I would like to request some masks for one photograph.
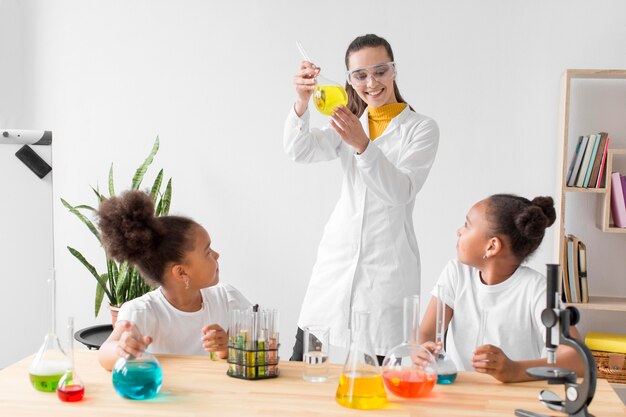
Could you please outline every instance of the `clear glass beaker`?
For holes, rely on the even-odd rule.
[[[59,381],[67,369],[68,365],[68,360],[56,334],[55,327],[56,312],[55,307],[55,292],[56,288],[55,275],[55,271],[51,270],[49,274],[47,282],[48,292],[48,303],[47,308],[49,315],[49,332],[45,335],[43,344],[42,344],[29,368],[29,375],[31,383],[35,389],[40,391],[53,392],[56,390]]]
[[[444,348],[445,328],[445,321],[446,305],[443,301],[443,287],[440,285],[437,286],[437,301],[436,324],[436,345],[439,350],[437,354],[437,365],[438,369],[437,384],[450,384],[455,381],[457,374],[457,369],[455,364],[447,355]]]
[[[336,399],[339,404],[349,408],[362,409],[374,409],[384,407],[387,403],[387,397],[369,333],[369,322],[370,312],[358,311],[353,314],[351,329],[351,336],[350,349],[339,382],[336,394]]]
[[[318,75],[316,78],[316,83],[313,95],[313,101],[316,108],[319,112],[325,115],[331,115],[335,108],[348,103],[348,97],[346,91],[341,85],[322,76]]]
[[[73,352],[73,342],[74,326],[73,317],[68,317],[68,344],[67,355],[69,360],[67,369],[59,381],[57,388],[57,395],[59,399],[65,402],[74,402],[79,401],[83,398],[85,390],[84,384],[77,374],[74,367]]]
[[[406,398],[415,398],[427,395],[433,388],[437,380],[437,367],[435,357],[418,343],[419,323],[419,295],[404,297],[404,342],[390,350],[383,362],[383,380],[387,388],[395,395]]]
[[[140,357],[131,356],[128,360],[122,357],[117,360],[112,370],[112,383],[117,392],[123,397],[136,400],[143,400],[152,398],[157,395],[161,387],[162,381],[162,370],[159,362],[153,354],[143,351]],[[139,308],[132,311],[130,320],[134,325],[137,332],[138,330],[137,338],[145,335],[146,327],[146,309]]]

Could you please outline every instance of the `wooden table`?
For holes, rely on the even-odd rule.
[[[389,404],[385,409],[365,411],[348,409],[337,404],[334,398],[341,366],[331,366],[331,379],[324,383],[307,383],[301,379],[301,363],[280,362],[281,376],[274,379],[255,381],[240,380],[226,376],[227,365],[224,361],[212,362],[204,357],[164,355],[159,357],[164,373],[164,384],[156,398],[146,401],[134,401],[121,398],[115,391],[111,383],[111,374],[100,367],[97,361],[97,351],[75,351],[76,370],[86,385],[85,399],[76,403],[63,403],[52,393],[45,393],[34,390],[30,384],[27,371],[32,356],[0,371],[0,417],[32,416],[133,417],[142,415],[172,417],[221,416],[386,416],[513,416],[513,410],[519,408],[546,413],[549,411],[537,401],[538,392],[547,385],[541,381],[517,384],[502,384],[490,377],[475,373],[460,373],[454,384],[447,386],[437,385],[429,397],[411,401],[389,396]],[[598,380],[596,395],[591,408],[596,417],[626,416],[626,409],[605,380]],[[552,390],[563,396],[562,386],[552,386]]]

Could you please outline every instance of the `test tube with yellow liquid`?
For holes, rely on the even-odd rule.
[[[317,75],[316,79],[316,83],[313,96],[313,101],[316,108],[319,112],[325,115],[331,115],[336,108],[342,105],[347,105],[348,101],[348,97],[344,88],[339,84],[320,75]],[[308,55],[302,46],[297,40],[296,44],[303,58],[308,62],[312,62]]]

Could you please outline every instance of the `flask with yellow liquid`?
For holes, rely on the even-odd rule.
[[[318,74],[316,77],[316,83],[313,96],[314,105],[319,112],[325,115],[331,115],[334,109],[342,105],[347,105],[348,101],[348,97],[346,91],[341,85]],[[296,41],[297,46],[304,60],[313,63],[299,41]]]
[[[350,350],[342,372],[336,394],[336,399],[339,404],[346,407],[358,409],[375,409],[384,407],[387,403],[387,396],[369,334],[369,312],[359,311],[354,313],[352,322]]]
[[[319,112],[325,115],[331,115],[335,108],[348,103],[348,97],[344,88],[340,85],[319,75],[316,78],[316,84],[313,96],[314,105]]]

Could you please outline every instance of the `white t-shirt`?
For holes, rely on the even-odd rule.
[[[477,345],[482,314],[486,314],[486,326],[481,344],[490,344],[501,348],[511,360],[526,360],[546,357],[545,342],[545,328],[541,321],[541,313],[546,305],[546,279],[541,273],[522,265],[505,281],[496,285],[485,285],[480,278],[480,271],[453,259],[446,265],[439,278],[437,285],[442,285],[444,302],[455,311],[448,329],[446,350],[459,370],[473,370],[471,360],[473,351]],[[430,293],[437,298],[437,287]]]
[[[202,334],[201,329],[208,324],[218,324],[227,332],[230,310],[248,308],[251,304],[238,290],[227,284],[219,284],[212,287],[201,289],[203,303],[201,310],[194,312],[184,312],[177,309],[169,303],[159,288],[123,304],[118,315],[118,320],[134,321],[141,332],[153,338],[153,342],[148,346],[147,351],[154,353],[163,353],[187,355],[204,355],[208,354],[202,347]]]

